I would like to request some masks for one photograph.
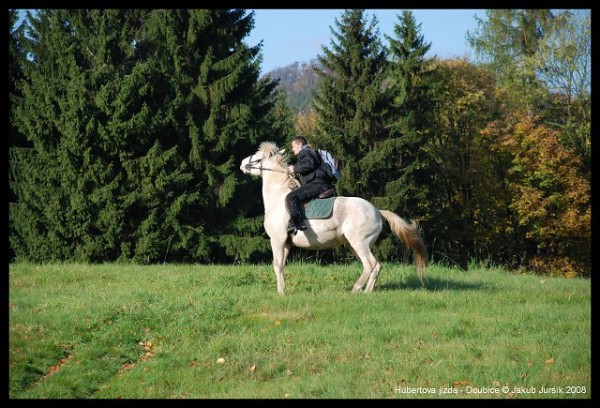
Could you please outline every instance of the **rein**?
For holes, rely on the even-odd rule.
[[[288,174],[287,170],[285,171],[277,169],[271,168],[267,168],[262,166],[262,159],[252,160],[253,155],[251,156],[250,157],[250,161],[244,167],[248,170],[253,169],[257,169],[261,171],[265,170],[270,171]],[[258,167],[255,165],[259,165]]]

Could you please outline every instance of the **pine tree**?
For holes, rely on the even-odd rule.
[[[239,199],[240,186],[238,165],[241,158],[254,152],[264,134],[268,134],[278,142],[281,135],[273,134],[267,118],[275,105],[272,94],[277,84],[268,80],[258,82],[260,45],[249,48],[243,41],[253,26],[253,13],[247,14],[242,10],[153,10],[145,25],[145,35],[139,43],[140,58],[145,62],[138,80],[146,81],[153,105],[148,105],[148,116],[143,120],[152,124],[153,130],[148,139],[143,139],[143,152],[159,143],[160,149],[154,149],[155,157],[146,156],[151,170],[153,161],[168,156],[172,162],[166,173],[172,175],[172,186],[165,190],[173,195],[172,205],[163,213],[154,211],[156,200],[165,200],[156,190],[132,192],[146,216],[133,236],[139,244],[135,249],[136,257],[145,256],[152,247],[150,258],[169,253],[169,258],[203,261],[223,260],[225,256],[233,256],[229,238],[238,231],[239,224],[248,225],[240,220],[247,210]],[[259,195],[255,195],[251,207],[258,208],[261,204]],[[143,170],[144,177],[152,179],[152,175]],[[152,73],[150,77],[142,71],[147,68]],[[255,236],[261,234],[255,227],[252,231]],[[151,243],[148,236],[156,236]]]
[[[24,26],[15,27],[19,17],[19,10],[9,9],[9,57],[8,62],[9,90],[8,88],[10,105],[9,118],[9,147],[17,146],[22,147],[29,146],[25,137],[21,134],[13,123],[12,115],[13,111],[12,107],[15,105],[21,96],[18,87],[23,78],[22,65],[23,53],[21,49],[20,39],[23,35]]]
[[[424,147],[429,141],[429,134],[432,123],[434,103],[432,95],[434,87],[432,80],[433,69],[431,61],[424,58],[432,44],[426,42],[411,12],[403,11],[398,23],[394,26],[395,37],[385,36],[389,43],[389,70],[387,76],[388,91],[391,99],[389,113],[387,118],[388,138],[380,143],[373,155],[370,178],[378,188],[373,201],[379,207],[388,209],[412,219],[427,220],[424,203],[430,195],[432,172],[428,150]],[[400,249],[391,236],[384,234],[379,247],[385,257],[401,257]],[[429,226],[424,222],[423,227]]]
[[[11,167],[17,180],[14,190],[19,200],[11,207],[10,218],[13,227],[11,243],[17,257],[38,261],[73,259],[84,261],[114,258],[118,252],[118,242],[124,220],[119,207],[118,194],[121,183],[118,168],[112,157],[117,148],[113,139],[103,134],[99,126],[103,113],[98,105],[111,81],[120,78],[117,74],[123,60],[130,50],[133,37],[127,13],[116,10],[110,11],[54,10],[38,10],[37,16],[28,15],[28,36],[21,35],[22,55],[30,58],[21,58],[24,79],[18,88],[23,97],[15,103],[15,124],[33,146],[12,156]]]
[[[431,43],[426,43],[411,11],[403,11],[398,23],[394,27],[395,38],[385,36],[389,42],[390,69],[389,74],[390,88],[393,99],[389,122],[390,135],[385,144],[385,150],[389,153],[379,161],[386,167],[380,172],[386,176],[382,183],[380,203],[385,207],[409,217],[420,218],[424,215],[419,209],[421,202],[427,199],[429,193],[428,188],[431,176],[428,166],[428,154],[424,146],[428,143],[429,133],[433,123],[434,100],[432,95],[435,88],[432,77],[434,71],[432,61],[425,58],[425,54],[429,51]]]
[[[258,81],[260,44],[251,48],[242,41],[253,25],[253,15],[240,10],[42,10],[29,19],[30,29],[21,54],[32,56],[24,65],[24,79],[19,89],[23,97],[15,106],[15,124],[34,147],[17,155],[11,165],[17,202],[11,208],[11,243],[18,257],[35,261],[74,259],[85,261],[133,260],[143,262],[222,260],[239,255],[220,239],[244,231],[251,243],[240,256],[248,258],[252,248],[266,253],[259,220],[262,215],[259,189],[237,169],[240,159],[252,153],[266,136],[279,143],[285,137],[283,128],[276,128],[274,81]]]
[[[323,47],[323,54],[317,58],[322,67],[314,66],[315,71],[320,78],[320,88],[315,96],[314,105],[318,120],[319,136],[313,141],[314,147],[329,149],[343,163],[343,177],[337,185],[339,194],[360,196],[370,200],[376,190],[376,183],[370,178],[373,174],[369,170],[374,158],[373,154],[376,150],[379,143],[387,139],[386,119],[388,96],[385,90],[386,53],[378,38],[379,34],[376,16],[368,24],[363,10],[345,10],[339,20],[334,20],[338,31],[331,29],[335,40],[332,40],[331,49]]]
[[[237,262],[264,262],[269,260],[271,256],[271,249],[269,241],[264,238],[264,208],[260,189],[257,185],[258,181],[244,176],[238,183],[235,196],[228,206],[230,208],[229,213],[234,218],[229,221],[229,228],[219,234],[219,242],[227,257]],[[267,99],[272,101],[273,107],[262,120],[268,129],[265,134],[261,129],[262,136],[261,140],[272,141],[282,147],[287,148],[291,139],[295,136],[293,117],[291,109],[287,102],[287,93],[278,86]],[[250,151],[248,156],[256,151],[257,145],[249,145]]]
[[[18,87],[23,78],[22,68],[22,61],[23,55],[19,38],[23,36],[23,32],[24,26],[15,27],[19,17],[18,10],[9,9],[9,56],[8,65],[9,87],[8,91],[9,95],[9,158],[11,158],[9,162],[9,214],[14,210],[19,196],[15,192],[18,187],[18,176],[15,171],[14,163],[16,158],[28,151],[31,147],[27,140],[14,123],[14,106],[22,97]],[[10,245],[9,254],[9,259],[13,259],[15,255],[14,249]],[[14,234],[13,222],[9,222],[10,237]]]

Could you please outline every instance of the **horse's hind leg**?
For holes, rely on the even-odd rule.
[[[354,246],[350,246],[350,248],[353,253],[361,262],[363,266],[363,270],[360,276],[353,286],[352,292],[356,293],[361,291],[367,280],[371,275],[375,268],[379,265],[373,256],[368,246],[363,243],[358,244],[355,248]],[[377,274],[379,273],[379,269],[377,269]]]
[[[368,293],[372,291],[375,283],[378,277],[381,267],[380,263],[376,261],[374,257],[373,256],[373,260],[376,264],[369,276],[369,277],[365,290]]]

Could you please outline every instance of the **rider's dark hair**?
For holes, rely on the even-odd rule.
[[[303,136],[297,136],[293,138],[292,142],[300,142],[302,146],[308,144],[307,139]]]

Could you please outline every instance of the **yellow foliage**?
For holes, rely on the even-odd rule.
[[[590,273],[581,262],[574,261],[566,257],[552,256],[540,256],[536,255],[529,262],[531,268],[535,271],[544,275],[563,276],[571,278],[579,276],[586,276]]]
[[[295,123],[295,127],[297,134],[301,134],[310,139],[317,133],[317,116],[315,110],[312,108],[304,112],[301,112],[297,114]]]
[[[516,214],[519,225],[524,228],[526,238],[537,244],[537,250],[543,255],[536,255],[528,262],[534,270],[544,273],[572,276],[589,274],[589,266],[591,235],[591,186],[579,171],[582,167],[580,157],[560,143],[557,133],[545,126],[536,124],[536,118],[522,113],[518,113],[504,123],[497,123],[487,128],[484,134],[495,139],[494,149],[512,155],[512,166],[509,172],[509,186],[512,196],[510,207]]]

